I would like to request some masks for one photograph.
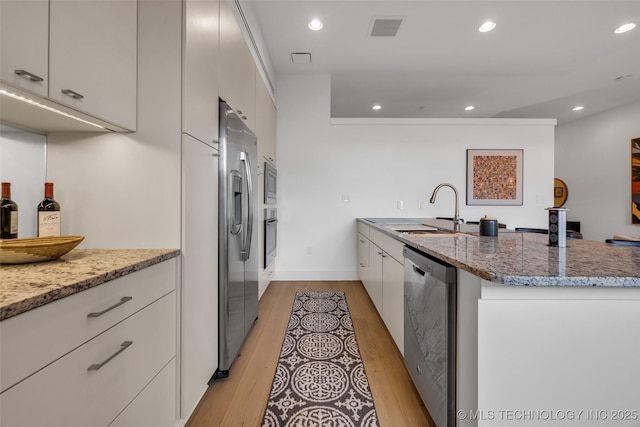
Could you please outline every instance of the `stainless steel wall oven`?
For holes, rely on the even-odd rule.
[[[277,208],[265,208],[265,235],[264,242],[265,246],[264,251],[264,267],[265,269],[272,263],[276,256],[277,252]]]
[[[277,203],[277,171],[273,165],[268,162],[264,162],[264,203],[271,205]]]

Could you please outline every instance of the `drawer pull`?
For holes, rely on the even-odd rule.
[[[15,74],[19,75],[19,76],[27,78],[32,81],[35,82],[42,82],[43,80],[44,79],[36,75],[25,70],[14,70]]]
[[[84,97],[83,95],[74,91],[70,89],[62,89],[61,91],[62,93],[71,97],[75,99],[83,99]]]
[[[101,363],[99,364],[93,364],[88,367],[89,372],[90,371],[97,371],[126,349],[134,343],[131,341],[126,341],[121,344],[121,345],[120,349]]]
[[[127,296],[121,298],[119,302],[99,312],[92,312],[87,315],[87,317],[92,318],[98,317],[106,313],[127,302],[133,299],[131,298],[133,297]]]

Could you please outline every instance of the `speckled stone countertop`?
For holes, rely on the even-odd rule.
[[[567,239],[567,248],[549,247],[547,235],[500,230],[498,237],[487,237],[478,235],[479,226],[463,224],[460,232],[470,234],[459,237],[427,237],[416,235],[409,235],[391,230],[382,223],[372,223],[359,217],[358,221],[391,236],[407,245],[489,281],[510,285],[541,286],[588,286],[611,287],[640,287],[640,248],[608,245],[604,242],[574,239]],[[452,229],[451,221],[442,220],[411,218],[410,221],[443,229]]]
[[[30,264],[0,266],[0,321],[109,281],[180,255],[179,250],[173,249],[75,249],[57,260]]]

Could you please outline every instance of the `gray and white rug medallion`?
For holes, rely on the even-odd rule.
[[[288,426],[303,427],[378,427],[378,419],[356,339],[344,292],[307,291],[296,293],[292,310],[275,374],[269,399],[262,423],[262,427]]]

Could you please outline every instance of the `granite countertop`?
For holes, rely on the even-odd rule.
[[[176,249],[75,249],[57,260],[39,263],[15,265],[1,265],[0,270],[1,279],[0,286],[0,321],[109,281],[177,256],[181,253]]]
[[[609,245],[603,242],[575,239],[567,239],[567,248],[548,247],[548,235],[516,232],[500,229],[498,237],[478,236],[479,225],[463,224],[461,228],[462,236],[449,236],[427,237],[396,232],[386,227],[384,222],[373,223],[360,217],[358,221],[391,236],[407,245],[489,281],[510,285],[539,286],[588,286],[611,287],[640,287],[640,248]],[[452,221],[421,218],[412,218],[406,220],[443,229],[452,230]]]

